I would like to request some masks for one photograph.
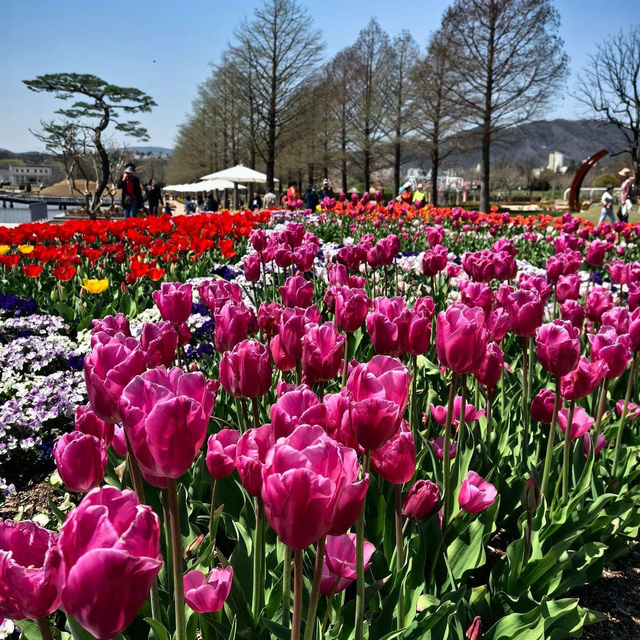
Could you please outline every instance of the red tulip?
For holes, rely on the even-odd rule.
[[[328,534],[337,535],[345,533],[358,517],[369,483],[369,475],[358,481],[359,465],[355,451],[344,447],[330,438],[321,427],[304,425],[297,428],[289,437],[278,440],[268,453],[262,474],[263,482],[261,494],[265,507],[266,518],[283,543],[293,549],[303,549]]]
[[[107,452],[105,442],[94,436],[77,431],[63,434],[54,446],[53,453],[58,472],[65,486],[72,492],[81,493],[87,492],[99,485],[104,479],[107,460]]]
[[[130,625],[148,596],[151,586],[162,566],[160,551],[160,530],[158,518],[149,506],[139,504],[135,493],[129,490],[121,491],[113,487],[102,487],[87,494],[78,507],[70,512],[61,528],[59,547],[62,557],[61,596],[63,608],[97,639],[104,640],[114,637]]]
[[[34,620],[45,617],[54,612],[60,605],[60,598],[58,586],[61,557],[57,549],[58,533],[44,529],[34,522],[28,521],[16,522],[0,520],[0,617],[15,620],[29,619]]]

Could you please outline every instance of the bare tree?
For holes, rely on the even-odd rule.
[[[451,97],[463,107],[468,124],[481,128],[482,144],[482,186],[480,208],[485,212],[489,210],[490,170],[492,136],[501,129],[530,119],[539,113],[553,98],[566,78],[568,60],[563,48],[563,41],[558,37],[559,15],[549,0],[456,0],[443,16],[442,27],[449,48],[451,64],[459,79],[451,88]]]
[[[374,152],[377,144],[387,136],[390,127],[389,108],[393,102],[384,91],[390,67],[391,55],[387,35],[374,18],[360,32],[356,43],[348,49],[352,63],[348,93],[350,100],[348,115],[355,145],[359,152],[356,160],[363,170],[365,191],[369,191],[373,166]]]
[[[615,125],[623,135],[627,143],[624,149],[616,150],[617,153],[627,153],[630,157],[635,177],[636,186],[640,186],[640,24],[627,30],[620,31],[615,37],[608,37],[590,57],[591,65],[583,71],[578,84],[577,98],[590,110],[601,123]]]
[[[266,164],[267,190],[273,190],[276,156],[283,146],[282,135],[285,128],[299,116],[302,107],[301,94],[309,80],[315,72],[324,46],[319,32],[311,28],[312,22],[309,12],[293,0],[265,0],[262,6],[254,10],[254,18],[250,21],[244,20],[236,31],[236,43],[232,48],[232,54],[253,72],[246,77],[245,87],[253,97],[251,116],[264,125],[256,134],[262,138],[256,148]]]
[[[390,54],[390,70],[387,91],[394,101],[392,122],[394,179],[394,194],[398,192],[401,180],[400,172],[402,157],[402,143],[406,136],[415,127],[414,108],[415,75],[411,72],[419,57],[419,49],[408,30],[403,30],[392,42]]]
[[[413,69],[415,88],[414,111],[417,130],[428,149],[431,163],[430,194],[430,204],[438,205],[438,181],[440,164],[454,149],[452,134],[460,127],[462,120],[461,116],[463,108],[461,104],[450,99],[449,92],[455,81],[456,75],[453,70],[448,52],[448,44],[442,32],[436,32],[430,39],[426,54]],[[448,146],[443,142],[449,138]]]

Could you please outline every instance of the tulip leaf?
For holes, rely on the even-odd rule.
[[[67,623],[69,627],[71,633],[74,640],[95,640],[95,638],[86,630],[73,618],[67,614]]]
[[[283,626],[275,622],[262,617],[261,621],[272,634],[277,638],[283,640],[287,640],[291,635],[291,631]]]
[[[147,617],[143,619],[149,624],[149,625],[155,633],[156,640],[170,640],[170,635],[168,631],[163,624],[157,621],[152,618]]]
[[[30,620],[25,619],[18,622],[17,623],[20,628],[22,632],[21,638],[25,640],[41,640],[42,637],[40,632],[36,621]]]

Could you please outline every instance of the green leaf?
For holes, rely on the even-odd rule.
[[[69,627],[71,633],[74,640],[95,640],[95,638],[86,630],[73,618],[67,614],[67,623]]]
[[[143,618],[149,625],[155,633],[157,640],[170,640],[170,635],[168,631],[164,626],[164,625],[150,617]]]

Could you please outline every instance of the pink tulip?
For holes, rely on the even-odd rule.
[[[386,355],[397,356],[403,353],[407,339],[408,325],[410,318],[404,297],[389,298],[381,297],[372,300],[372,308],[366,319],[367,330],[376,353]]]
[[[432,514],[440,498],[440,490],[438,485],[428,480],[418,480],[411,487],[405,498],[403,506],[402,513],[405,517],[417,519],[425,519]]]
[[[339,373],[343,357],[346,337],[339,333],[332,322],[328,322],[321,325],[307,325],[308,329],[302,339],[302,369],[307,383],[311,384],[321,381],[327,381],[332,379]]]
[[[612,297],[610,292],[601,287],[597,287],[592,289],[588,296],[585,308],[587,317],[594,322],[600,322],[603,313],[614,306]]]
[[[151,586],[162,566],[160,551],[160,530],[158,518],[149,506],[139,504],[135,493],[129,490],[121,491],[112,486],[92,490],[86,495],[78,507],[70,512],[61,528],[59,547],[62,557],[61,596],[63,608],[97,639],[104,640],[114,637],[130,625],[149,594]]]
[[[586,253],[585,262],[591,266],[598,267],[603,264],[606,252],[608,247],[607,243],[598,240],[594,240],[588,245]]]
[[[483,361],[487,345],[487,331],[484,321],[484,313],[479,307],[471,308],[457,302],[439,313],[436,320],[436,352],[441,364],[457,374],[462,375],[476,371]]]
[[[602,326],[607,325],[614,327],[616,332],[620,335],[629,333],[630,321],[630,314],[628,308],[624,307],[613,307],[603,313],[601,317]]]
[[[148,367],[153,368],[162,365],[169,367],[173,362],[175,358],[178,342],[178,335],[171,323],[167,322],[160,322],[158,323],[145,323],[143,326],[140,341],[141,347],[145,354],[145,359]]]
[[[494,342],[490,342],[487,346],[487,349],[483,360],[475,375],[478,381],[489,389],[495,388],[501,377],[504,366],[503,350]]]
[[[607,444],[605,436],[602,433],[597,436],[594,452],[594,456],[597,456],[599,453]],[[590,452],[592,443],[592,437],[590,433],[585,433],[583,437],[583,447],[584,455],[588,456]]]
[[[223,306],[228,302],[239,304],[243,301],[242,290],[238,284],[229,282],[225,280],[215,280],[211,281],[206,281],[198,286],[198,292],[201,300],[211,311],[214,315],[220,312]]]
[[[537,332],[536,343],[538,360],[544,369],[556,376],[564,376],[576,367],[579,358],[580,350],[579,330],[567,321],[555,320],[554,322],[542,325]]]
[[[594,361],[602,360],[606,363],[608,370],[604,375],[608,378],[618,378],[624,373],[631,358],[630,339],[629,335],[618,335],[614,327],[603,325],[598,333],[594,335],[589,334],[589,339],[591,346],[591,359]]]
[[[582,407],[575,407],[571,425],[570,437],[573,439],[579,438],[589,431],[594,422],[594,418],[590,417]],[[559,411],[558,416],[558,424],[563,432],[566,432],[569,418],[569,410],[565,408]]]
[[[523,337],[533,337],[542,323],[542,319],[544,310],[544,304],[539,294],[536,290],[532,290],[520,289],[511,294],[507,301],[506,307],[510,317],[512,330],[517,335]]]
[[[370,301],[366,293],[363,289],[359,289],[346,287],[336,288],[334,295],[334,309],[336,325],[339,330],[349,333],[355,332],[361,326],[365,319],[370,305]]]
[[[493,504],[497,495],[497,490],[492,484],[486,481],[473,471],[469,471],[461,486],[458,497],[458,502],[461,508],[469,513],[478,513],[483,511]]]
[[[361,453],[363,452],[353,431],[351,423],[351,402],[348,391],[343,388],[340,393],[324,395],[323,402],[326,413],[326,429],[328,434],[336,441]]]
[[[628,286],[628,302],[630,311],[634,311],[640,307],[640,281],[638,282],[630,282]]]
[[[425,353],[429,346],[431,337],[431,318],[433,311],[428,315],[416,309],[414,304],[414,310],[408,312],[408,322],[406,338],[406,343],[403,350],[408,354],[415,355],[420,355]]]
[[[147,480],[156,486],[163,486],[166,478],[176,479],[185,473],[193,462],[205,438],[208,423],[213,409],[218,383],[205,378],[201,373],[185,373],[177,367],[170,370],[159,367],[134,378],[124,390],[121,402],[123,421],[134,454]]]
[[[261,260],[258,254],[255,253],[248,255],[243,264],[243,269],[246,280],[250,282],[257,282],[260,280],[261,272]]]
[[[583,325],[586,313],[584,308],[580,303],[575,300],[568,300],[563,303],[560,310],[562,320],[568,321],[575,327],[580,330]]]
[[[263,484],[261,494],[265,507],[265,515],[270,525],[284,544],[293,549],[303,549],[328,534],[337,535],[345,533],[358,517],[369,483],[368,473],[359,481],[359,465],[356,452],[339,444],[327,435],[322,427],[302,425],[286,438],[280,438],[267,454],[265,466],[262,471]]]
[[[101,332],[113,337],[118,333],[122,334],[126,337],[131,337],[131,333],[129,321],[125,315],[121,313],[119,313],[114,316],[110,315],[105,317],[106,318],[92,320],[91,341],[92,349],[97,341],[94,337],[97,334]]]
[[[598,386],[600,382],[606,375],[608,371],[608,365],[602,360],[591,362],[585,357],[581,356],[577,366],[578,367],[561,378],[561,394],[568,400],[577,400],[593,393]]]
[[[302,386],[294,390],[284,393],[270,409],[270,416],[274,440],[288,436],[301,424],[325,426],[325,407],[318,399],[315,393],[306,386]]]
[[[334,595],[343,591],[356,579],[356,534],[345,534],[338,536],[328,536],[327,538],[322,570],[322,576],[320,590],[323,595],[328,596]],[[365,540],[364,545],[363,561],[365,570],[369,568],[371,559],[376,547],[371,543]]]
[[[631,348],[634,353],[640,351],[640,311],[637,310],[633,312],[630,321],[629,328],[629,332],[630,344]]]
[[[192,306],[192,288],[190,284],[172,283],[163,283],[159,291],[153,291],[152,297],[157,306],[160,311],[162,318],[174,325],[179,325],[186,322],[191,312]]]
[[[34,522],[28,521],[15,522],[0,520],[0,617],[15,620],[29,619],[34,620],[45,617],[54,612],[60,605],[60,598],[58,586],[61,558],[57,547],[58,533],[44,529]]]
[[[221,353],[232,349],[239,343],[247,339],[248,335],[257,333],[258,327],[256,318],[252,310],[241,303],[227,302],[215,316],[215,323],[214,342],[217,350]]]
[[[125,457],[128,453],[127,449],[127,445],[126,441],[124,428],[122,427],[115,426],[114,431],[114,436],[112,441],[112,445],[113,449],[117,455],[121,457]]]
[[[476,616],[473,620],[468,628],[465,633],[466,640],[479,640],[482,638],[481,621],[480,616]]]
[[[94,436],[77,431],[63,434],[54,446],[53,453],[58,472],[65,486],[72,492],[81,493],[87,492],[99,485],[104,479],[107,460],[107,448],[105,442]]]
[[[521,273],[518,279],[518,284],[521,289],[536,290],[545,304],[546,303],[553,289],[552,285],[548,283],[548,280],[546,276]]]
[[[220,479],[231,474],[236,466],[236,451],[238,441],[241,435],[240,432],[232,429],[224,429],[209,437],[207,444],[207,451],[205,460],[207,468],[212,477],[216,479]]]
[[[302,339],[306,332],[306,325],[310,323],[321,324],[322,320],[321,315],[314,304],[305,309],[297,307],[285,309],[282,315],[279,330],[280,345],[283,351],[291,358],[296,361],[301,360],[302,356]]]
[[[231,396],[252,398],[264,395],[268,392],[271,386],[273,374],[269,352],[264,345],[255,340],[244,340],[236,345],[232,351],[225,352],[220,362],[219,372],[221,385]]]
[[[270,339],[269,346],[275,367],[280,371],[290,371],[296,369],[296,360],[288,355],[284,350],[283,350],[279,334]]]
[[[443,436],[438,436],[438,437],[430,439],[429,442],[436,456],[440,460],[442,460],[444,451],[443,449],[444,445],[444,440]],[[455,442],[451,442],[449,446],[449,459],[454,458],[457,452],[457,445]]]
[[[272,444],[272,426],[268,424],[261,427],[247,430],[238,441],[236,449],[236,466],[243,486],[251,496],[256,497],[260,495],[262,486],[262,470],[264,466],[267,454]]]
[[[551,389],[542,388],[532,400],[530,409],[532,417],[539,422],[547,424],[551,424],[553,417],[553,413],[555,401],[555,394]]]
[[[382,446],[371,453],[371,466],[373,470],[390,483],[397,484],[403,484],[411,479],[415,471],[416,461],[416,450],[413,435],[407,422],[403,420],[397,433]]]
[[[430,408],[431,414],[434,419],[438,424],[442,425],[446,424],[447,413],[448,407],[443,405],[436,406],[432,404]],[[475,407],[469,403],[465,403],[465,423],[469,424],[485,414],[484,410],[477,411]],[[455,396],[452,411],[452,422],[456,424],[460,421],[462,405],[462,396]]]
[[[264,251],[267,245],[267,238],[265,232],[261,229],[255,229],[250,232],[249,240],[255,251],[260,252]]]
[[[448,250],[444,247],[440,245],[436,245],[431,249],[424,252],[422,260],[422,271],[424,275],[432,277],[444,270],[447,265],[448,257]]]
[[[475,282],[464,280],[459,283],[459,287],[461,292],[461,302],[471,307],[481,307],[486,317],[491,310],[493,299],[493,293],[490,287],[486,284],[482,282]]]
[[[90,404],[77,406],[75,413],[75,430],[83,433],[92,435],[104,441],[107,448],[111,445],[114,435],[114,424],[105,422],[99,418],[91,408]]]
[[[500,343],[508,332],[510,328],[511,321],[508,313],[504,308],[500,307],[489,313],[486,322],[488,340],[493,342]]]
[[[282,298],[283,303],[285,307],[296,307],[307,308],[313,303],[313,283],[307,280],[303,277],[299,275],[295,275],[287,278],[284,285],[279,287],[279,291]]]
[[[146,363],[144,353],[135,339],[124,337],[121,333],[112,338],[103,333],[97,335],[102,341],[96,345],[84,360],[84,376],[90,403],[97,416],[105,422],[116,423],[122,420],[119,405],[119,399],[125,386],[137,375],[146,370]]]
[[[233,578],[233,568],[229,566],[223,569],[213,569],[208,578],[201,571],[193,570],[187,573],[183,579],[184,597],[187,604],[192,610],[198,613],[206,613],[220,611],[231,590]]]
[[[357,365],[352,371],[347,381],[347,388],[353,399],[351,410],[351,423],[354,434],[363,448],[373,450],[380,447],[395,434],[399,427],[408,400],[409,372],[398,360],[387,356],[377,355],[369,363]]]
[[[556,298],[559,303],[563,303],[570,299],[573,300],[577,300],[579,296],[581,280],[579,274],[568,274],[568,275],[560,277],[556,285]]]

